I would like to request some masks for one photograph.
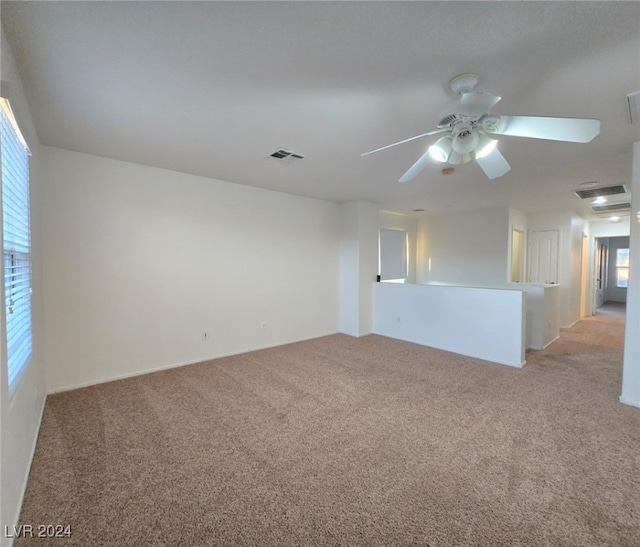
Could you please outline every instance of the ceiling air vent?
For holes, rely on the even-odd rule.
[[[279,148],[269,156],[283,163],[292,163],[304,159],[304,156],[283,148]]]
[[[624,202],[620,203],[617,203],[605,205],[595,205],[590,208],[596,213],[602,213],[618,211],[626,210],[630,209],[630,202]]]
[[[626,193],[626,187],[623,185],[618,185],[614,186],[600,188],[594,188],[578,190],[574,191],[576,195],[582,199],[590,199],[598,197],[618,194],[622,194]]]

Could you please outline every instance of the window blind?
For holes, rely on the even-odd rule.
[[[15,391],[32,354],[32,323],[31,312],[32,272],[31,249],[28,150],[16,124],[7,101],[3,99],[0,126],[1,133],[2,199],[3,231],[4,281],[6,324],[5,328],[8,384],[10,395]]]
[[[390,229],[381,228],[379,236],[379,271],[381,280],[404,279],[407,277],[408,264],[407,247],[407,232],[404,230]]]

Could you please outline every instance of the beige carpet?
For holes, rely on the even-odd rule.
[[[53,540],[18,539],[16,545],[204,545],[485,546],[640,546],[640,409],[619,404],[623,319],[615,313],[580,322],[547,350],[527,353],[528,365],[522,371],[374,335],[358,339],[337,335],[49,396],[21,517],[22,524],[71,524],[72,538]]]

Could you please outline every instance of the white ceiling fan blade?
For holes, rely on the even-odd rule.
[[[476,161],[486,175],[490,179],[496,179],[506,174],[511,168],[511,166],[497,148],[494,148],[490,153],[485,156],[480,158],[476,158]]]
[[[500,116],[494,131],[490,126],[486,127],[487,132],[502,135],[543,139],[568,142],[585,143],[589,142],[600,133],[600,121],[595,119],[565,118],[522,116]]]
[[[404,183],[409,181],[416,177],[424,168],[428,162],[430,157],[428,149],[407,171],[399,180],[400,183]]]
[[[419,138],[432,135],[450,130],[448,128],[444,128],[435,130],[415,136],[401,141],[361,154],[361,158],[362,157],[396,146]]]
[[[469,92],[462,94],[460,100],[460,107],[459,114],[472,117],[479,117],[489,112],[490,109],[501,100],[501,97],[487,93],[479,92]]]

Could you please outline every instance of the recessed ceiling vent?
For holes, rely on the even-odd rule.
[[[600,188],[594,188],[578,190],[575,190],[575,194],[579,197],[583,199],[590,199],[598,197],[618,194],[622,194],[626,193],[626,187],[623,185],[618,185],[614,186]]]
[[[596,213],[601,213],[618,211],[629,210],[631,205],[630,206],[630,202],[621,202],[623,203],[618,203],[603,205],[596,205],[590,207]]]
[[[304,159],[304,156],[283,148],[279,148],[269,156],[283,163],[293,163],[298,161]]]

